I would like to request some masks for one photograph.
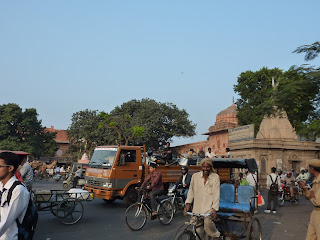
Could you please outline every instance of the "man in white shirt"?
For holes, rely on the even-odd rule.
[[[205,153],[205,156],[208,158],[212,158],[216,157],[215,153],[211,152],[211,148],[208,148],[208,152]]]
[[[7,199],[8,192],[14,182],[18,181],[14,175],[14,174],[18,167],[20,162],[18,157],[16,154],[9,152],[2,152],[0,155],[0,193],[1,197],[0,218],[0,240],[18,240],[18,229],[16,219],[18,219],[20,223],[22,222],[28,206],[29,200],[29,193],[25,186],[21,185],[18,185],[13,189],[11,199],[8,204]]]
[[[25,157],[21,163],[21,166],[20,171],[23,181],[25,184],[29,192],[30,190],[31,192],[33,181],[33,170],[29,163],[28,163],[26,158]]]
[[[255,191],[256,190],[257,180],[257,175],[252,172],[249,172],[249,173],[246,178],[247,181],[249,185],[254,187]]]
[[[271,204],[273,201],[273,213],[276,213],[276,209],[278,204],[278,192],[280,189],[281,185],[280,178],[276,173],[276,169],[274,166],[271,170],[272,173],[271,174],[267,176],[267,181],[266,183],[268,191],[268,199],[267,210],[265,210],[266,213],[270,213],[271,211]],[[274,186],[278,187],[277,188],[275,192]],[[274,187],[270,188],[272,184],[274,185],[272,186]]]
[[[219,239],[220,233],[217,229],[213,220],[217,219],[217,211],[219,210],[220,190],[220,180],[219,175],[213,172],[213,164],[212,160],[205,158],[199,163],[203,170],[200,172],[194,173],[192,177],[186,202],[186,211],[190,210],[191,203],[193,202],[193,213],[207,214],[210,213],[212,214],[212,218],[204,218],[204,232],[209,236],[215,239]],[[204,239],[203,232],[203,227],[199,229],[199,235],[203,237],[200,238]]]
[[[79,165],[78,168],[76,172],[75,171],[75,176],[73,182],[73,187],[71,188],[76,188],[76,187],[78,183],[78,181],[81,177],[82,179],[82,169]]]

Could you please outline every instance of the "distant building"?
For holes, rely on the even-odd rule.
[[[69,155],[67,153],[68,147],[70,142],[68,138],[67,132],[66,130],[62,130],[54,129],[54,126],[49,127],[51,128],[46,128],[45,131],[50,132],[57,132],[55,139],[56,143],[59,145],[59,149],[57,150],[55,154],[55,158],[63,158]]]
[[[208,132],[201,134],[204,135],[208,135],[208,140],[204,141],[187,144],[181,145],[174,147],[176,151],[180,153],[180,154],[184,153],[188,151],[192,148],[198,153],[199,149],[203,146],[204,152],[208,151],[208,148],[217,155],[225,155],[226,153],[225,149],[229,146],[229,141],[228,130],[239,126],[237,116],[237,108],[233,101],[231,106],[225,109],[217,114],[215,123],[213,126],[209,127]]]

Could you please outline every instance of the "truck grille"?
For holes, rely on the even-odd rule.
[[[86,184],[100,187],[100,183],[102,183],[100,181],[90,180],[86,181],[89,182]]]

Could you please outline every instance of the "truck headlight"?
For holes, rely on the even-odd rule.
[[[105,183],[104,182],[103,187],[108,188],[112,188],[112,183]]]

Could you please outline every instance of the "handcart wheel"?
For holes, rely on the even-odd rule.
[[[57,216],[57,211],[59,204],[55,203],[51,203],[50,208],[51,213],[55,216]]]
[[[76,223],[82,218],[84,209],[83,206],[82,202],[80,200],[73,198],[67,198],[62,201],[57,208],[56,215],[62,223],[70,225]]]
[[[262,240],[262,234],[261,225],[258,219],[256,218],[252,218],[249,223],[246,235],[246,239],[249,240]]]

